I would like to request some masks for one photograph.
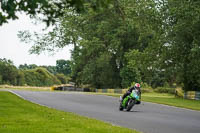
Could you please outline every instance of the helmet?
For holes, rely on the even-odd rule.
[[[136,83],[134,87],[137,89],[140,89],[140,84],[138,83]]]

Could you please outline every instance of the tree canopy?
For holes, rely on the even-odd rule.
[[[84,3],[85,10],[81,13],[77,13],[72,8],[67,8],[63,10],[64,14],[62,18],[59,18],[58,22],[52,31],[42,36],[37,34],[33,35],[37,38],[34,43],[34,47],[32,47],[32,53],[39,53],[44,50],[48,50],[52,51],[56,48],[62,48],[68,45],[73,45],[71,65],[72,69],[72,80],[78,85],[85,84],[89,84],[97,88],[122,88],[130,86],[132,82],[144,82],[153,87],[163,86],[168,83],[171,87],[175,84],[183,87],[185,91],[190,90],[200,90],[200,68],[199,64],[200,48],[200,18],[200,2],[196,0],[184,0],[180,1],[168,0],[161,0],[157,1],[153,0],[116,0],[107,5],[107,8],[101,8],[97,11],[94,11],[90,2]],[[28,40],[26,31],[20,33],[22,40]]]
[[[16,13],[23,12],[24,12],[32,17],[34,17],[38,15],[43,15],[43,16],[42,20],[48,24],[46,25],[48,25],[55,22],[57,18],[63,16],[64,14],[63,10],[67,8],[72,8],[78,12],[81,12],[85,10],[84,3],[88,2],[91,3],[92,8],[95,9],[106,6],[112,0],[95,0],[91,1],[91,0],[86,1],[80,0],[1,0],[0,7],[0,25],[2,25],[4,23],[8,22],[8,20],[13,19],[13,20],[18,19],[18,14]]]

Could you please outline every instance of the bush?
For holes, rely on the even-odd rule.
[[[17,77],[18,71],[17,69],[10,60],[2,59],[0,59],[0,70],[1,80],[1,84],[6,84],[17,85]]]
[[[175,88],[171,88],[161,87],[157,87],[159,88],[154,89],[154,91],[160,93],[164,93],[175,94]]]
[[[55,75],[59,81],[63,84],[66,84],[67,83],[67,79],[65,75],[63,74],[57,74]]]
[[[40,67],[35,69],[29,70],[25,70],[24,72],[26,84],[32,86],[50,86],[56,84],[61,84],[61,82],[56,78],[58,77],[56,77],[47,71],[48,70],[44,68],[40,68]]]
[[[17,85],[22,86],[25,84],[25,80],[24,73],[22,71],[18,70],[18,73],[16,78],[17,80]]]
[[[89,88],[89,91],[92,92],[96,92],[96,88]]]

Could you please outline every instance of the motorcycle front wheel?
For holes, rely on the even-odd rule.
[[[131,99],[130,99],[127,104],[127,106],[126,111],[130,111],[135,104],[135,100]]]
[[[121,101],[120,103],[119,110],[122,111],[123,111],[123,107]]]

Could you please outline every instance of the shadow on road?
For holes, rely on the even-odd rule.
[[[119,112],[128,112],[126,113],[130,112],[141,113],[144,111],[134,110],[128,111],[124,110]]]

